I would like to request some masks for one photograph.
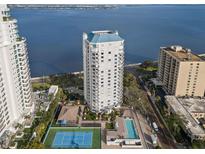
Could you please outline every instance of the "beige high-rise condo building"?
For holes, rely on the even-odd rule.
[[[7,130],[13,130],[11,126],[15,123],[20,123],[24,120],[24,116],[30,114],[34,108],[34,104],[32,100],[32,92],[30,80],[30,73],[28,57],[26,42],[26,38],[20,37],[18,33],[17,20],[11,17],[9,8],[5,5],[0,5],[0,136]]]
[[[203,97],[205,94],[205,62],[202,58],[197,55],[193,54],[190,49],[187,49],[180,46],[173,46],[169,47],[160,47],[159,65],[158,78],[163,84],[166,91],[170,94],[177,96],[198,96]]]

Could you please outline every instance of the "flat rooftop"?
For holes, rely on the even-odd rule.
[[[49,94],[53,94],[58,90],[58,86],[56,85],[52,85],[49,89],[49,93],[48,91]]]
[[[76,106],[72,106],[70,105],[68,106],[63,106],[60,113],[58,117],[58,120],[63,120],[71,122],[75,122],[77,121],[78,109],[80,107]]]
[[[188,112],[193,113],[205,113],[205,99],[201,99],[189,98],[186,99],[182,98],[178,98],[178,99],[182,105],[186,108],[187,111],[188,109]]]
[[[113,32],[115,31],[104,30],[106,31],[93,31],[88,34],[88,36],[87,40],[92,43],[101,43],[110,42],[123,41],[123,39],[119,36],[117,31]]]
[[[171,46],[169,47],[164,47],[160,48],[162,49],[172,56],[173,57],[174,57],[180,61],[204,61],[204,59],[199,56],[192,53],[190,49],[184,48],[181,46]]]
[[[188,111],[186,109],[175,96],[168,95],[166,96],[165,97],[165,98],[167,102],[171,107],[174,111],[174,112],[183,118],[184,125],[186,126],[187,130],[188,130],[193,134],[197,135],[201,134],[199,135],[204,135],[205,133],[205,132],[198,124]]]

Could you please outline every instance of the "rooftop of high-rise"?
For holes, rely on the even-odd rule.
[[[123,41],[123,39],[119,36],[117,31],[103,30],[105,31],[93,31],[89,33],[88,34],[88,38],[87,38],[89,42],[93,43],[97,43],[112,42],[119,41]]]
[[[203,59],[197,55],[192,53],[191,49],[183,48],[182,46],[174,45],[176,46],[164,47],[160,48],[162,49],[168,53],[173,57],[180,61],[204,61],[204,59]]]

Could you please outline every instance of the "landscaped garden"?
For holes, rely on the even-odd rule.
[[[51,85],[48,83],[32,83],[32,87],[34,92],[37,91],[48,90],[49,89]]]
[[[100,118],[98,114],[91,112],[89,108],[86,106],[85,107],[83,112],[83,116],[82,119],[85,120],[99,120],[99,118]]]
[[[39,113],[41,117],[35,118],[31,127],[32,128],[25,128],[24,130],[24,134],[22,138],[15,141],[19,142],[18,143],[18,148],[44,148],[44,146],[41,142],[43,137],[45,134],[46,130],[49,126],[49,125],[52,121],[55,114],[55,111],[58,105],[58,102],[60,102],[64,96],[62,89],[60,88],[55,98],[50,105],[49,109],[47,112]]]
[[[105,128],[108,129],[115,129],[115,122],[106,122]]]
[[[117,116],[121,116],[122,115],[122,111],[121,110],[113,109],[114,110],[110,113],[109,114],[107,113],[98,114],[90,111],[90,110],[86,105],[83,112],[83,114],[82,119],[85,120],[94,121],[98,120],[105,121],[115,121],[115,120]]]

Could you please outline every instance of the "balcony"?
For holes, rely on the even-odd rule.
[[[16,40],[18,42],[25,41],[25,38],[23,37],[17,37]]]
[[[13,19],[9,16],[5,16],[7,17],[3,17],[3,21],[11,21]]]
[[[5,85],[2,83],[0,83],[0,87],[3,87]]]

